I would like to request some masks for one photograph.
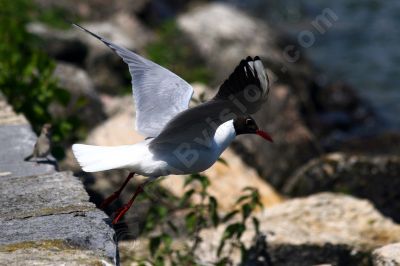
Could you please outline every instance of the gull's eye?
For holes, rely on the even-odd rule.
[[[249,119],[246,119],[245,123],[247,124],[245,125],[249,125],[253,124],[253,120],[248,118]]]

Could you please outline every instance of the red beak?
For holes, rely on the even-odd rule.
[[[257,129],[256,134],[260,136],[266,140],[272,142],[273,142],[273,140],[271,136],[266,132],[259,130],[258,131]]]

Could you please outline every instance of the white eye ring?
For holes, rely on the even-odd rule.
[[[250,118],[246,119],[245,124],[246,122],[246,126],[247,125],[251,124],[252,120],[253,119],[248,119]]]

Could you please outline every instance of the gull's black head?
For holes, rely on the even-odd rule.
[[[254,119],[250,116],[238,116],[240,117],[235,118],[233,122],[234,127],[236,134],[236,135],[247,134],[256,134],[271,142],[273,142],[273,141],[270,135],[266,132],[259,130],[259,129]]]
[[[247,134],[256,134],[256,132],[258,129],[258,127],[254,119],[250,116],[240,116],[236,118],[235,118],[233,122],[234,127],[235,129],[236,135]]]

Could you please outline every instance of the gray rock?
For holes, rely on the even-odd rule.
[[[6,220],[0,220],[0,224],[1,228],[8,228],[0,231],[0,250],[10,252],[22,249],[29,249],[46,245],[48,249],[64,249],[68,247],[81,250],[90,250],[95,252],[99,257],[105,257],[110,261],[115,263],[117,249],[113,240],[114,232],[107,223],[108,218],[102,211],[91,211],[89,212],[78,212],[66,214],[59,214],[22,219]]]
[[[63,118],[76,116],[89,127],[91,127],[105,120],[106,116],[101,100],[96,92],[92,81],[89,77],[86,71],[71,64],[63,63],[58,63],[54,71],[54,75],[57,79],[61,87],[67,90],[70,94],[69,103],[65,106],[61,106],[60,104],[56,103],[51,104],[49,108],[53,116],[57,118]]]
[[[69,265],[73,266],[88,265],[102,265],[106,266],[115,264],[106,257],[89,250],[82,250],[73,248],[73,247],[61,244],[56,241],[45,241],[40,244],[37,243],[31,246],[28,244],[12,245],[2,250],[0,246],[0,262],[4,265],[33,265],[37,266],[60,265]],[[18,249],[23,247],[23,249]]]
[[[395,155],[377,155],[373,156],[363,155],[354,155],[342,153],[329,154],[311,161],[296,171],[294,175],[290,177],[284,187],[283,192],[288,195],[293,196],[303,196],[322,191],[326,191],[341,192],[359,197],[368,199],[385,215],[391,217],[396,221],[400,221],[400,205],[398,200],[400,196],[400,192],[398,188],[400,185],[400,157]]]
[[[97,0],[82,1],[76,0],[61,0],[57,1],[47,0],[35,0],[34,2],[43,10],[50,12],[53,10],[61,10],[71,17],[78,17],[82,19],[99,20],[106,19],[121,11],[126,12],[131,15],[137,14],[142,11],[151,0],[121,0],[111,4],[107,1]]]
[[[71,29],[65,30],[54,29],[43,24],[35,22],[29,24],[27,28],[29,32],[41,38],[45,51],[57,59],[79,65],[87,70],[94,83],[96,90],[107,92],[113,94],[117,94],[122,86],[130,86],[130,78],[127,66],[114,52],[100,41],[93,37],[71,26]],[[100,35],[117,44],[134,51],[141,50],[150,41],[154,38],[153,34],[134,16],[130,16],[124,12],[120,12],[107,19],[97,22],[82,23],[83,26],[93,32]]]
[[[37,36],[41,39],[42,43],[43,49],[46,53],[57,60],[73,63],[79,65],[84,65],[85,60],[89,52],[89,47],[86,43],[84,39],[80,38],[80,37],[76,31],[68,30],[62,30],[53,28],[46,25],[42,23],[36,22],[32,22],[27,25],[27,31]]]
[[[2,177],[0,180],[0,220],[22,219],[29,217],[43,216],[64,213],[91,211],[95,210],[94,204],[89,202],[89,198],[80,181],[69,172],[58,172],[47,175],[42,175],[18,177]]]
[[[203,56],[215,71],[214,73],[219,81],[224,80],[230,73],[232,69],[226,66],[234,66],[244,57],[248,55],[254,56],[258,55],[268,62],[284,62],[281,51],[277,48],[277,33],[264,23],[259,20],[253,18],[228,4],[218,3],[211,3],[201,6],[179,16],[177,21],[179,28],[190,38]]]
[[[400,264],[400,243],[396,243],[396,244],[387,245],[375,250],[374,251],[372,255],[373,255],[373,265],[376,266],[399,266]]]
[[[87,34],[74,29],[89,47],[89,53],[85,65],[87,70],[95,85],[97,90],[115,95],[122,86],[130,87],[131,80],[127,66],[118,55],[100,41]],[[133,51],[140,51],[154,38],[153,33],[142,24],[136,17],[128,15],[124,13],[118,13],[108,20],[100,22],[83,23],[83,26],[95,33],[117,44]]]
[[[349,153],[366,154],[371,155],[390,154],[395,155],[400,154],[400,133],[396,131],[389,131],[381,132],[376,134],[365,136],[355,136],[341,141],[336,147],[340,151]]]
[[[256,215],[260,222],[260,232],[266,236],[268,247],[267,251],[274,265],[294,265],[298,266],[305,265],[327,264],[338,265],[370,265],[370,252],[378,247],[400,241],[400,226],[380,214],[370,202],[341,194],[321,193],[309,197],[291,200],[271,208],[264,209],[262,213]],[[207,229],[200,233],[202,240],[198,253],[199,258],[205,262],[215,261],[216,250],[225,227],[221,226],[216,229]],[[255,232],[249,229],[245,231],[242,241],[250,248]],[[240,252],[238,251],[231,255],[236,264],[240,259]],[[247,227],[252,228],[251,223]]]
[[[0,91],[0,126],[9,125],[24,125],[28,124],[28,123],[25,117],[21,114],[16,114],[13,110],[11,106],[5,101],[4,96],[3,96]]]

